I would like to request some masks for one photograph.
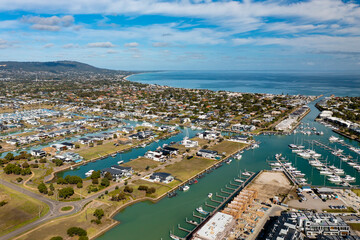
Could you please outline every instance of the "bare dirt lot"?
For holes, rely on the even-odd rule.
[[[277,195],[283,195],[288,194],[292,187],[289,180],[288,179],[282,172],[271,172],[265,171],[267,172],[262,172],[258,177],[249,184],[248,188],[257,190],[258,192],[258,199],[260,199],[260,201],[266,201],[270,199],[268,198],[272,198]]]

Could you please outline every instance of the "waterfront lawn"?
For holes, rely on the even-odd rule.
[[[191,177],[195,175],[201,171],[212,165],[217,161],[215,160],[210,159],[195,157],[194,157],[190,159],[186,159],[186,158],[179,162],[166,166],[163,170],[162,168],[161,172],[166,172],[172,174],[176,180],[177,179],[181,181],[181,182],[185,181]]]
[[[241,143],[240,143],[229,141],[224,140],[224,141],[208,148],[211,150],[217,151],[220,154],[226,153],[224,154],[227,156],[234,153],[244,147],[247,144]]]
[[[135,172],[142,172],[146,171],[146,167],[149,166],[150,169],[155,168],[161,164],[161,163],[147,158],[141,157],[136,159],[135,159],[121,165],[121,166],[128,167],[132,167]]]
[[[43,216],[49,211],[49,207],[44,203],[19,192],[13,190],[5,186],[0,185],[0,201],[5,201],[8,203],[1,207],[0,208],[0,236],[4,235],[20,227],[36,220],[39,216],[39,208],[41,211],[41,216]]]
[[[75,151],[76,152],[81,155],[84,159],[85,160],[89,160],[100,157],[106,155],[111,154],[117,151],[120,151],[124,149],[130,147],[127,145],[114,146],[114,141],[108,141],[110,142],[105,142],[101,145],[96,145],[96,143],[94,147],[89,147],[85,145],[81,145],[81,148]]]
[[[59,219],[54,220],[45,224],[33,231],[28,233],[20,238],[18,238],[22,240],[43,239],[50,239],[55,236],[60,236],[66,239],[70,239],[67,234],[67,230],[71,227],[79,227],[85,229],[90,239],[96,235],[100,231],[108,227],[116,221],[107,216],[114,210],[112,206],[108,207],[108,206],[98,201],[92,201],[86,209],[78,214],[73,215],[69,217],[63,217]],[[99,208],[104,209],[105,215],[101,220],[101,224],[98,225],[90,221],[96,218],[93,215],[94,211]],[[78,239],[76,238],[70,238],[73,239]]]

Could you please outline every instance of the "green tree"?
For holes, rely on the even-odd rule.
[[[67,230],[67,234],[71,237],[76,236],[74,235],[81,236],[87,236],[87,234],[86,230],[83,229],[78,227],[72,227]]]
[[[60,236],[56,236],[54,237],[53,237],[49,240],[62,240],[64,239]]]
[[[40,193],[47,194],[48,192],[48,190],[45,184],[44,183],[40,183],[38,186],[38,189]]]
[[[105,178],[104,177],[101,181],[101,185],[105,187],[106,187],[110,185],[110,183],[109,179]]]
[[[55,186],[54,188],[53,183],[51,183],[49,187],[50,190],[53,191],[55,190]]]
[[[66,199],[67,198],[73,195],[74,193],[74,189],[71,187],[66,187],[59,190],[59,197]]]
[[[104,215],[104,210],[102,209],[97,209],[95,210],[93,215],[99,220],[101,220]]]

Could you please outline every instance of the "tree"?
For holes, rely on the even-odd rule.
[[[94,171],[91,176],[91,179],[100,178],[101,174],[100,175],[100,171]]]
[[[54,158],[53,163],[55,163],[56,166],[60,166],[63,165],[63,161],[59,159],[55,159]]]
[[[109,179],[105,178],[104,177],[101,181],[101,185],[105,187],[106,187],[110,185],[110,183]]]
[[[22,165],[22,168],[29,168],[31,166],[26,162],[25,161]]]
[[[77,188],[82,188],[83,187],[83,183],[82,182],[78,182],[77,184]]]
[[[92,178],[92,184],[98,184],[99,182],[98,178],[94,178],[93,180]]]
[[[71,187],[66,187],[59,190],[59,197],[66,199],[67,198],[73,195],[74,193],[74,189]]]
[[[44,183],[40,183],[38,186],[38,189],[40,193],[47,194],[48,192],[48,190],[45,184]]]
[[[76,236],[74,235],[81,236],[87,236],[87,232],[83,229],[78,227],[72,227],[67,230],[67,234],[71,237]]]
[[[8,161],[14,160],[14,156],[13,153],[7,153],[7,155],[3,158]]]
[[[65,181],[70,184],[76,184],[80,182],[81,184],[82,182],[82,181],[81,177],[77,176],[72,176],[68,175],[65,177]]]
[[[60,185],[67,184],[67,181],[61,177],[60,176],[57,180],[57,184],[62,184]]]
[[[106,173],[104,177],[105,178],[109,179],[107,180],[112,180],[112,176],[111,173],[107,172]]]
[[[53,183],[51,183],[49,187],[50,190],[53,191],[55,190],[55,186],[54,188]]]
[[[77,143],[75,146],[76,149],[79,149],[80,147],[79,143],[78,145]]]
[[[128,186],[125,186],[124,191],[125,192],[132,193],[133,192],[133,188]]]
[[[101,220],[104,215],[104,213],[103,209],[97,209],[95,210],[93,215],[99,220]]]

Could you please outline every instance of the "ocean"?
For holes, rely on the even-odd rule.
[[[127,80],[151,84],[165,85],[175,87],[188,88],[207,89],[217,91],[222,90],[238,92],[261,93],[285,94],[298,95],[296,94],[309,95],[318,95],[322,94],[326,96],[333,94],[337,96],[360,96],[360,74],[355,75],[340,73],[314,73],[266,72],[230,71],[166,71],[162,72],[155,72],[136,74],[129,77]]]

